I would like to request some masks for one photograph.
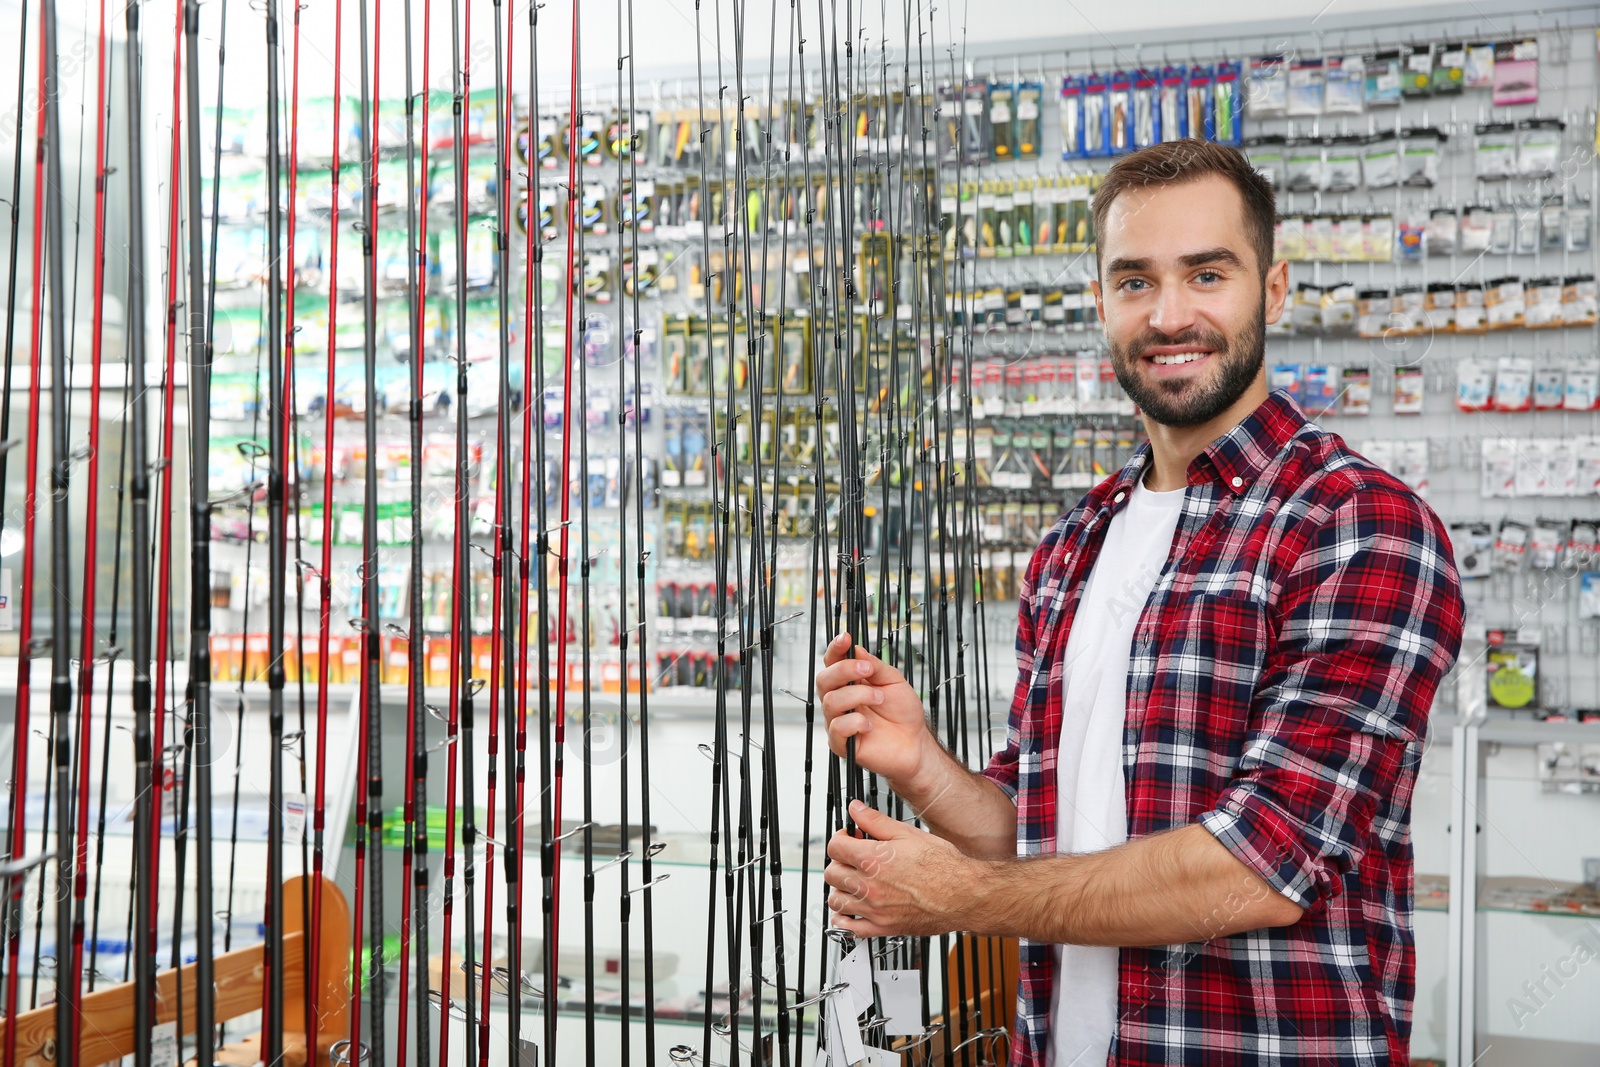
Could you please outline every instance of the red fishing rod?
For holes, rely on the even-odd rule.
[[[559,962],[559,916],[561,877],[560,865],[567,678],[568,605],[571,480],[573,357],[575,335],[576,287],[581,285],[581,267],[575,256],[575,233],[579,225],[578,157],[581,152],[579,82],[580,2],[573,0],[572,15],[567,201],[566,294],[563,351],[563,371],[560,523],[558,536],[557,653],[553,749],[554,771],[551,831],[553,841],[546,873],[551,947],[546,959]],[[549,1061],[555,1063],[555,1037],[554,1012],[547,1011],[546,1037]],[[546,973],[545,982],[552,987],[556,981],[555,973]]]
[[[331,588],[333,529],[334,411],[336,388],[338,296],[338,273],[342,92],[333,93],[330,217],[325,392],[322,409],[324,418],[321,552],[318,575],[318,680],[316,709],[317,761],[312,818],[312,866],[310,946],[307,958],[308,985],[320,1000],[322,989],[320,972],[326,796],[330,660]],[[342,0],[334,0],[335,20],[333,58],[335,87],[341,85],[342,28]],[[318,1049],[319,1014],[313,1011],[307,1020],[307,1050]]]
[[[42,352],[42,265],[44,225],[44,109],[38,109],[36,136],[39,144],[35,167],[35,198],[32,225],[30,345],[30,373],[22,571],[20,579],[19,652],[17,666],[16,720],[13,731],[13,809],[11,817],[12,862],[20,861],[24,849],[28,764],[34,586],[34,575]],[[10,884],[5,1013],[7,1020],[16,1018],[21,931],[21,908],[26,879],[16,876]],[[16,1046],[16,1027],[7,1025],[3,1067],[14,1067]],[[40,48],[40,85],[44,84],[44,48]]]
[[[87,893],[89,780],[91,745],[93,675],[95,653],[96,554],[98,525],[99,449],[101,420],[99,416],[102,373],[105,268],[106,106],[106,49],[105,0],[100,0],[98,21],[94,252],[91,342],[91,379],[89,403],[89,434],[86,480],[86,510],[84,520],[84,564],[81,613],[82,640],[79,673],[79,742],[77,815],[72,948],[67,980],[71,989],[80,989],[83,962],[84,910]],[[82,1029],[73,1030],[71,1062],[78,1064]]]

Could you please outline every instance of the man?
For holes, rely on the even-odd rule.
[[[886,778],[933,834],[857,805],[852,814],[869,839],[835,835],[826,874],[835,924],[860,936],[962,931],[1023,938],[1013,1067],[1256,1064],[1356,1067],[1407,1065],[1414,968],[1409,807],[1432,697],[1459,650],[1463,609],[1446,533],[1434,513],[1403,485],[1306,420],[1291,398],[1266,389],[1263,329],[1284,309],[1288,265],[1273,261],[1273,193],[1236,150],[1190,139],[1139,151],[1113,165],[1093,204],[1100,256],[1094,294],[1120,383],[1142,412],[1151,439],[1121,472],[1094,489],[1044,537],[1022,585],[1017,642],[1019,669],[1005,747],[979,776],[947,754],[925,724],[922,704],[900,673],[839,637],[828,649],[817,681],[833,751],[855,738],[859,763]]]

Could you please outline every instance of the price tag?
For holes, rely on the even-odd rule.
[[[174,1020],[151,1027],[151,1059],[152,1067],[176,1067],[178,1060],[177,1022]]]
[[[921,1018],[921,993],[919,972],[915,970],[885,970],[875,976],[881,1012],[886,1017],[885,1034],[891,1037],[920,1035],[922,1031]]]

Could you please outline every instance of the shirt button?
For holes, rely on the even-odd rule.
[[[1232,478],[1231,484],[1235,489],[1242,487],[1243,483],[1242,477],[1236,476]]]
[[[1119,504],[1123,502],[1126,497],[1126,492],[1118,492],[1114,498],[1114,503]]]

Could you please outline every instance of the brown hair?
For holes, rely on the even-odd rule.
[[[1274,257],[1275,202],[1272,186],[1253,168],[1238,149],[1208,141],[1190,138],[1156,144],[1119,159],[1109,170],[1094,195],[1091,209],[1096,237],[1105,233],[1105,221],[1114,200],[1129,189],[1150,189],[1187,183],[1215,174],[1231,182],[1241,197],[1246,228],[1263,278]],[[1097,272],[1100,264],[1097,245]]]

